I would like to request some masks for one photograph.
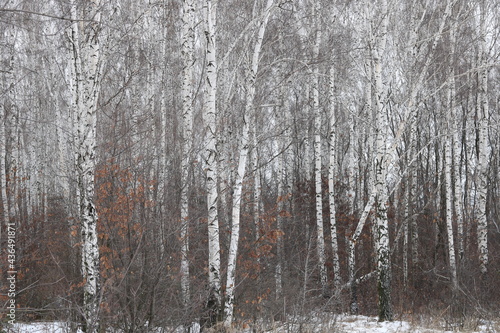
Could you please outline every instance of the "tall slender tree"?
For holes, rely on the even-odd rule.
[[[454,292],[458,289],[457,272],[455,249],[453,226],[453,211],[454,203],[452,177],[453,164],[452,147],[453,134],[451,129],[453,121],[452,117],[448,117],[446,126],[448,134],[445,139],[444,152],[444,167],[446,194],[446,223],[448,252],[451,280]],[[447,94],[447,102],[446,106],[451,114],[452,102],[453,97],[452,93],[451,82]]]
[[[83,315],[85,322],[84,328],[86,332],[98,332],[100,325],[99,313],[100,297],[100,280],[99,251],[97,230],[98,216],[95,201],[96,140],[97,105],[100,91],[101,69],[101,48],[99,32],[101,31],[101,4],[99,0],[93,0],[86,3],[81,16],[77,15],[77,4],[72,0],[72,47],[71,62],[74,67],[72,88],[73,92],[73,111],[76,115],[77,137],[77,170],[81,240],[82,247],[81,254],[81,269],[84,281],[83,294]]]
[[[329,152],[328,186],[330,215],[330,233],[333,257],[332,259],[333,263],[334,285],[334,290],[336,297],[339,297],[341,283],[340,266],[339,251],[337,231],[336,207],[335,198],[336,191],[335,190],[337,154],[336,155],[337,148],[336,144],[337,140],[336,102],[335,93],[335,72],[333,64],[330,69],[329,78],[329,136],[329,143],[330,147]]]
[[[183,63],[181,92],[182,98],[182,117],[181,162],[181,182],[180,201],[181,223],[180,231],[181,249],[181,283],[182,297],[185,308],[188,308],[190,301],[189,260],[189,188],[189,178],[191,167],[192,133],[193,121],[193,75],[194,57],[195,25],[194,21],[195,3],[191,0],[184,0],[183,2],[181,51]]]
[[[382,77],[383,57],[385,52],[387,37],[388,16],[389,14],[387,0],[382,0],[379,6],[380,20],[380,25],[377,30],[372,30],[372,34],[370,37],[370,44],[372,52],[372,61],[374,80],[375,116],[375,144],[374,159],[375,183],[374,181],[376,211],[375,224],[375,236],[378,284],[379,310],[379,321],[393,320],[391,294],[391,268],[389,244],[389,229],[387,212],[389,199],[387,185],[387,174],[390,164],[387,143],[389,133],[388,130],[388,116],[387,99]],[[372,29],[376,28],[375,21],[372,21]]]
[[[231,236],[228,257],[226,288],[226,295],[224,307],[224,325],[229,328],[232,324],[234,313],[236,280],[236,269],[240,228],[240,214],[242,202],[242,195],[243,179],[245,175],[249,146],[249,133],[250,123],[254,109],[254,101],[256,89],[256,80],[259,67],[260,58],[264,36],[269,18],[274,4],[274,0],[267,0],[261,19],[259,21],[259,27],[253,51],[251,54],[251,61],[246,80],[246,84],[247,90],[245,98],[245,108],[243,116],[243,127],[239,145],[239,157],[233,192],[231,220]]]
[[[217,118],[217,73],[218,69],[217,62],[216,36],[217,18],[217,1],[206,0],[205,5],[205,26],[206,48],[205,54],[206,62],[206,101],[203,115],[205,123],[205,160],[208,218],[208,283],[209,293],[207,301],[207,309],[209,313],[209,326],[213,325],[216,321],[221,319],[222,311],[221,270],[219,220],[218,199],[219,201],[218,182],[218,164],[219,154],[217,142],[218,133]]]
[[[479,33],[478,60],[478,79],[477,116],[478,121],[477,140],[478,144],[477,161],[477,166],[478,182],[477,187],[478,203],[477,214],[478,218],[477,235],[477,240],[479,255],[480,271],[485,274],[488,270],[489,255],[488,246],[488,221],[486,208],[487,204],[488,178],[488,170],[490,151],[488,140],[489,116],[488,89],[488,75],[489,69],[487,64],[486,29],[486,17],[487,1],[482,1],[477,4],[477,9],[476,13],[478,22],[477,29]]]
[[[320,278],[320,282],[323,294],[327,295],[328,284],[326,262],[326,255],[324,235],[323,218],[322,189],[322,146],[321,137],[322,121],[319,96],[320,82],[319,69],[319,65],[318,61],[321,42],[322,29],[321,16],[321,6],[319,0],[313,4],[313,16],[315,19],[315,41],[313,49],[313,59],[317,62],[314,67],[312,81],[313,108],[314,122],[314,171],[315,193],[315,202],[317,237],[317,248],[318,262]]]

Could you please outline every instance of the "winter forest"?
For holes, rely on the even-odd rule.
[[[500,2],[493,0],[177,0],[2,0],[0,6],[0,272],[0,327],[15,321],[63,320],[87,332],[102,332],[109,327],[127,332],[152,332],[154,328],[184,327],[187,332],[194,321],[206,330],[239,330],[261,321],[284,321],[291,316],[328,312],[373,315],[386,322],[405,314],[440,314],[449,318],[492,316],[500,311],[500,61]]]

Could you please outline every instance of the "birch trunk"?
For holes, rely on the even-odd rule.
[[[446,199],[446,222],[448,242],[448,253],[450,270],[451,280],[454,292],[458,289],[456,263],[454,240],[453,227],[453,196],[452,187],[453,189],[452,180],[452,151],[451,134],[446,136],[445,149],[445,166],[444,171],[445,175]],[[448,124],[449,122],[452,120],[448,120]]]
[[[413,214],[414,210],[414,206],[409,205],[411,201],[416,195],[417,176],[414,174],[409,177],[408,196],[409,194],[408,206],[409,204],[408,214],[410,215],[408,223],[410,228],[411,240],[411,256],[413,266],[419,262],[419,251],[418,247],[419,241],[419,235],[417,222],[415,217]]]
[[[75,71],[74,92],[73,96],[76,100],[71,103],[75,107],[77,130],[77,166],[81,232],[82,242],[82,273],[84,281],[83,310],[86,332],[98,332],[100,324],[99,318],[100,288],[99,263],[99,253],[97,229],[98,216],[95,206],[94,198],[95,186],[94,182],[96,157],[96,112],[99,93],[101,72],[100,67],[100,46],[98,33],[100,29],[100,0],[89,1],[84,9],[84,17],[93,19],[89,22],[85,22],[82,32],[76,23],[72,24],[73,47],[72,61],[74,61]],[[72,2],[72,19],[76,18],[76,4]],[[78,34],[83,33],[83,37],[80,41]]]
[[[462,209],[463,203],[462,177],[461,172],[461,134],[461,118],[458,111],[455,100],[456,99],[455,78],[455,66],[454,59],[455,55],[456,31],[457,22],[454,20],[450,29],[450,57],[451,61],[450,65],[449,82],[449,92],[450,98],[449,102],[451,127],[453,152],[452,152],[454,183],[454,195],[453,199],[457,230],[458,249],[459,261],[463,258],[464,254],[463,219],[463,213]]]
[[[403,223],[403,250],[402,248],[403,254],[403,285],[406,290],[408,283],[408,255],[409,233],[409,220],[404,220]],[[404,208],[405,214],[403,215],[408,216],[409,214],[409,209],[411,197],[410,194],[410,189],[405,190],[403,195],[407,195],[403,202],[405,206]],[[410,178],[407,182],[411,182]]]
[[[7,195],[7,185],[8,187],[6,168],[5,162],[6,158],[6,149],[5,142],[6,144],[5,127],[5,108],[3,102],[0,106],[0,186],[2,201],[2,224],[0,227],[0,240],[2,235],[2,231],[9,223],[9,207]]]
[[[478,65],[480,69],[478,71],[478,88],[479,88],[477,101],[478,133],[478,143],[477,170],[478,180],[477,189],[477,214],[478,218],[477,233],[477,239],[479,255],[480,270],[484,275],[488,270],[489,255],[488,244],[488,225],[486,205],[487,201],[488,177],[489,150],[488,139],[488,121],[489,117],[488,92],[488,71],[486,53],[485,16],[486,16],[485,9],[486,4],[483,2],[479,7],[479,54]]]
[[[452,180],[454,162],[454,156],[453,152],[455,135],[454,133],[456,120],[453,118],[455,115],[454,105],[455,91],[455,86],[453,65],[454,35],[454,26],[450,30],[450,37],[451,57],[450,72],[448,80],[447,101],[448,114],[447,121],[447,132],[448,134],[445,139],[445,161],[444,165],[445,179],[446,207],[446,224],[448,244],[448,254],[452,287],[454,292],[458,289],[457,271],[453,227],[453,208],[456,212],[456,201],[453,192],[454,186]],[[458,183],[458,179],[455,179],[455,184]],[[455,174],[455,178],[459,175]],[[459,193],[455,193],[457,196]]]
[[[339,296],[341,280],[340,271],[340,263],[338,249],[337,224],[336,219],[335,190],[336,160],[336,126],[335,93],[335,88],[334,79],[335,73],[333,65],[330,69],[329,80],[330,118],[330,131],[329,135],[330,143],[329,166],[328,182],[329,194],[330,222],[330,229],[333,258],[334,290],[337,297]]]
[[[267,0],[263,17],[260,23],[257,38],[252,55],[251,65],[246,84],[247,90],[243,120],[243,128],[239,148],[240,151],[237,171],[235,177],[235,184],[233,189],[233,193],[231,221],[232,223],[230,245],[228,255],[228,259],[226,287],[226,295],[224,311],[224,326],[228,328],[232,325],[235,301],[236,273],[236,268],[240,227],[240,220],[241,200],[243,180],[245,173],[249,147],[248,148],[250,122],[253,109],[253,101],[255,96],[256,86],[256,76],[258,71],[261,49],[264,36],[274,0]]]
[[[15,63],[16,57],[16,38],[15,29],[5,29],[4,35],[9,49],[6,55],[5,77],[3,93],[3,97],[0,124],[2,126],[3,140],[0,144],[2,162],[3,166],[2,171],[3,176],[2,178],[5,185],[2,189],[2,196],[4,212],[4,219],[7,224],[1,228],[6,228],[8,224],[17,227],[16,217],[19,217],[18,212],[17,200],[18,196],[18,174],[19,162],[16,158],[16,154],[18,149],[17,140],[18,122],[19,118],[18,114],[19,110],[16,99],[16,88],[17,84]]]
[[[207,302],[208,320],[208,325],[211,326],[217,321],[221,319],[222,305],[220,268],[221,263],[220,254],[220,240],[219,227],[218,200],[219,196],[217,183],[218,177],[218,161],[219,155],[217,141],[217,107],[216,103],[217,93],[217,65],[215,37],[217,18],[217,1],[206,0],[206,27],[205,34],[207,43],[206,50],[206,89],[207,99],[204,114],[204,119],[206,126],[205,147],[205,161],[207,198],[208,218],[208,257],[209,293]]]
[[[228,256],[227,276],[226,285],[226,296],[224,308],[224,312],[225,320],[224,324],[227,328],[231,326],[233,318],[236,281],[236,268],[238,249],[240,226],[240,215],[243,180],[245,173],[248,154],[249,127],[247,115],[243,115],[243,131],[240,142],[240,149],[238,166],[236,174],[235,184],[233,190],[232,210],[231,219],[231,234],[229,251]],[[252,111],[248,105],[244,111]],[[248,95],[247,97],[247,103],[249,102]]]
[[[193,104],[193,89],[192,85],[193,79],[194,49],[194,12],[195,10],[194,1],[190,0],[184,0],[183,5],[182,28],[182,41],[181,50],[183,65],[181,93],[182,103],[182,120],[181,125],[182,129],[181,148],[181,186],[180,201],[181,223],[180,237],[181,243],[181,266],[180,270],[181,278],[181,287],[182,299],[185,309],[189,307],[190,299],[189,266],[189,178],[191,162],[193,111],[192,102]]]
[[[157,216],[164,216],[164,199],[166,195],[165,191],[167,179],[167,162],[168,158],[167,147],[167,91],[166,87],[167,83],[167,63],[166,59],[167,55],[167,42],[168,32],[167,25],[163,23],[161,33],[162,35],[160,51],[161,52],[160,59],[162,58],[160,90],[160,104],[159,108],[160,114],[160,126],[158,132],[159,143],[157,148],[158,154],[158,162],[157,175],[158,183],[156,191],[156,200],[158,204],[156,208]],[[157,241],[159,245],[160,258],[163,258],[165,254],[165,224],[161,221],[160,221],[156,230]],[[166,8],[164,8],[162,14],[160,20],[166,19]]]
[[[261,184],[260,180],[259,159],[257,133],[257,114],[254,115],[254,120],[252,124],[252,140],[251,163],[251,169],[253,173],[253,186],[254,184],[253,193],[253,220],[255,228],[255,237],[257,243],[260,238],[260,225],[261,207],[260,203],[261,199]],[[260,262],[260,257],[256,259]]]
[[[9,58],[6,62],[9,64],[5,71],[5,80],[0,81],[2,91],[6,96],[5,101],[0,102],[0,187],[2,202],[2,223],[0,226],[0,240],[3,240],[2,236],[2,232],[8,225],[10,221],[10,216],[11,208],[9,204],[9,194],[8,187],[10,187],[10,183],[9,179],[13,179],[9,175],[7,162],[7,143],[8,139],[7,126],[8,123],[7,118],[11,102],[10,100],[11,96],[10,92],[14,83],[12,80],[13,79],[12,56],[10,52],[4,55]],[[11,29],[5,29],[2,33],[2,38],[7,41],[11,39],[9,31]],[[1,61],[4,61],[3,56]]]
[[[276,177],[278,193],[276,205],[277,205],[276,227],[279,232],[283,229],[283,214],[285,209],[284,205],[285,201],[284,186],[285,162],[285,146],[282,137],[280,141],[278,138],[278,146],[281,151],[281,154],[278,158],[277,173],[277,177]],[[283,252],[283,244],[280,235],[277,241],[277,261],[275,271],[275,284],[276,288],[275,293],[275,297],[277,302],[281,301],[283,296],[282,274],[283,272],[282,268]],[[287,112],[286,110],[283,112]]]
[[[8,147],[6,151],[6,161],[8,180],[8,197],[7,195],[9,209],[10,223],[13,223],[17,226],[21,218],[19,209],[20,195],[19,196],[21,183],[19,180],[22,179],[22,162],[19,155],[19,108],[17,104],[14,88],[15,84],[11,84],[8,94],[9,96],[9,112],[7,113],[6,124],[6,143]],[[9,82],[15,82],[13,77]]]
[[[376,137],[374,157],[375,157],[375,188],[376,218],[375,233],[377,266],[378,286],[379,308],[379,321],[392,321],[393,317],[391,299],[391,267],[389,241],[389,230],[387,213],[388,203],[388,192],[386,184],[387,172],[389,165],[389,157],[387,146],[388,134],[389,136],[386,102],[387,104],[382,77],[382,57],[385,51],[387,34],[388,16],[387,0],[383,0],[380,5],[380,12],[382,16],[379,34],[375,40],[372,36],[373,51],[372,55],[374,79],[374,92],[376,107],[376,116],[375,123]]]
[[[311,159],[311,151],[310,128],[307,122],[304,129],[303,149],[304,153],[303,160],[303,171],[300,176],[301,180],[306,184],[308,190],[310,185],[312,164]],[[304,109],[304,113],[303,117],[309,120],[310,111],[311,87],[310,80],[306,80],[304,90],[305,90],[304,95],[305,104]],[[307,217],[307,220],[309,220],[309,209],[306,213]]]
[[[315,191],[316,229],[317,227],[317,252],[321,287],[323,296],[327,294],[328,283],[327,278],[324,230],[323,221],[322,188],[322,154],[321,131],[322,120],[319,104],[319,68],[317,64],[313,71],[313,82],[312,86],[313,102],[314,126],[314,169]],[[313,50],[313,58],[318,61],[321,39],[320,5],[316,1],[313,15],[315,15],[316,25],[316,38]]]

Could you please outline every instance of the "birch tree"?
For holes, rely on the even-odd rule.
[[[452,20],[449,33],[450,45],[450,59],[449,82],[449,97],[450,119],[452,123],[451,131],[452,135],[454,188],[454,209],[457,228],[457,247],[459,260],[463,259],[464,253],[464,234],[463,207],[463,190],[462,186],[463,180],[461,172],[461,135],[462,119],[459,115],[456,99],[456,80],[455,78],[456,74],[455,70],[456,62],[455,57],[457,24],[457,20]],[[458,16],[460,14],[461,8],[459,8]]]
[[[217,171],[219,166],[217,164],[219,156],[217,141],[217,107],[216,103],[217,93],[217,51],[215,42],[217,22],[217,1],[206,0],[205,26],[206,48],[205,56],[206,64],[206,92],[207,98],[204,111],[205,131],[205,160],[207,199],[208,217],[208,255],[209,293],[207,303],[207,309],[209,313],[210,326],[221,317],[222,305],[220,266],[221,264],[220,251],[218,207],[218,200],[219,196],[217,183],[218,177]]]
[[[184,0],[183,5],[182,28],[182,41],[181,52],[183,60],[182,83],[181,89],[182,105],[182,116],[181,163],[181,187],[180,200],[181,222],[181,285],[182,297],[185,308],[187,309],[190,303],[189,260],[189,189],[189,178],[191,166],[192,133],[193,115],[193,89],[192,85],[193,79],[194,51],[194,19],[195,5],[193,0]]]
[[[17,193],[17,180],[18,162],[16,158],[16,148],[19,108],[16,92],[18,83],[16,77],[16,70],[19,70],[15,60],[20,56],[16,54],[19,35],[17,31],[14,27],[9,27],[4,30],[2,34],[6,44],[6,51],[2,58],[5,66],[2,83],[2,102],[0,106],[0,157],[2,160],[0,163],[1,190],[2,200],[3,222],[2,229],[13,226],[17,227],[16,219],[18,209],[16,204],[18,196]],[[0,238],[3,233],[0,230]]]
[[[256,78],[259,66],[260,57],[264,35],[266,30],[268,20],[270,16],[274,0],[267,0],[261,20],[259,20],[259,27],[253,51],[250,65],[245,84],[247,89],[245,99],[245,108],[243,116],[243,127],[239,145],[239,157],[233,190],[232,210],[231,219],[231,236],[228,257],[226,288],[226,295],[224,307],[224,326],[229,327],[232,325],[235,301],[236,268],[240,228],[240,215],[242,190],[246,167],[249,148],[249,131],[251,116],[254,111],[254,107],[253,103],[256,89]]]
[[[478,90],[477,104],[478,132],[477,139],[478,143],[477,164],[477,174],[478,180],[477,189],[478,203],[477,214],[478,218],[477,233],[477,239],[479,255],[480,270],[484,275],[488,270],[489,255],[488,246],[488,222],[486,206],[487,204],[488,179],[489,150],[488,137],[489,120],[488,89],[488,73],[486,41],[486,2],[483,1],[477,4],[477,14],[479,36],[478,59]]]
[[[330,113],[329,126],[329,143],[330,147],[329,154],[328,185],[328,193],[330,213],[330,231],[333,259],[334,291],[337,297],[339,296],[341,280],[340,271],[340,265],[337,229],[336,213],[335,194],[336,159],[337,154],[336,153],[337,148],[336,146],[337,132],[335,101],[336,103],[335,94],[335,71],[333,65],[331,66],[329,76],[329,109]]]
[[[456,261],[453,228],[453,211],[454,203],[452,177],[453,164],[452,147],[453,134],[451,129],[453,120],[451,117],[447,117],[447,132],[448,134],[445,139],[444,155],[445,159],[444,166],[446,193],[446,221],[448,245],[448,254],[452,285],[455,292],[458,288]],[[451,82],[449,82],[449,88],[447,94],[447,107],[451,116],[453,104],[452,100],[453,98],[453,89],[451,86]],[[449,32],[453,34],[453,31]]]
[[[6,156],[5,137],[5,108],[2,102],[0,106],[0,186],[2,201],[2,226],[0,229],[0,240],[2,235],[1,230],[3,230],[4,226],[7,226],[10,220],[9,215],[9,208],[7,194],[7,177],[5,161]]]
[[[186,318],[199,318],[203,329],[213,330],[226,319],[236,331],[251,321],[283,320],[300,310],[304,316],[320,310],[319,289],[333,288],[333,301],[351,298],[351,312],[372,312],[379,306],[367,297],[379,292],[380,320],[390,320],[392,296],[405,311],[413,311],[438,298],[441,304],[454,301],[458,288],[477,291],[474,300],[484,310],[491,310],[499,293],[487,279],[499,266],[492,253],[498,252],[498,115],[493,111],[496,102],[498,6],[487,1],[329,1],[318,0],[222,2],[214,0],[152,1],[118,0],[125,11],[113,14],[103,1],[37,2],[10,0],[0,10],[2,68],[0,102],[0,220],[17,225],[20,266],[30,273],[19,280],[19,307],[37,310],[42,321],[56,314],[60,320],[83,321],[87,331],[98,331],[98,326],[131,331],[186,327]],[[198,44],[192,33],[203,28],[204,39]],[[377,276],[377,282],[362,286],[367,278]],[[475,262],[480,270],[461,271]],[[19,320],[29,320],[29,315],[21,310]],[[68,294],[80,282],[81,290]]]
[[[7,152],[7,135],[6,131],[8,110],[13,102],[10,100],[12,87],[10,86],[14,85],[13,79],[12,66],[10,65],[5,72],[5,77],[2,81],[2,90],[7,96],[0,104],[0,188],[2,200],[2,224],[0,228],[0,240],[2,235],[2,230],[9,224],[10,218],[10,211],[8,195],[9,177],[6,164]],[[11,64],[12,56],[9,51],[6,55],[11,59],[1,59]],[[9,40],[9,33],[7,28],[3,33],[5,40]]]
[[[429,2],[427,1],[420,6],[417,6],[417,12],[411,19],[413,28],[409,33],[410,59],[414,60],[409,65],[413,67],[419,64],[422,66],[414,80],[410,80],[408,84],[410,88],[408,100],[405,104],[405,120],[400,125],[397,133],[401,133],[400,129],[408,125],[410,132],[410,138],[408,154],[409,165],[407,166],[412,174],[409,177],[409,182],[407,195],[410,200],[417,195],[416,190],[416,179],[411,171],[414,165],[413,161],[419,153],[417,150],[418,138],[417,134],[418,122],[418,112],[419,101],[417,100],[418,94],[422,91],[427,73],[435,54],[438,43],[440,41],[448,19],[451,14],[452,5],[456,1],[450,0],[446,2],[444,12],[440,19],[437,32],[435,32],[432,39],[423,44],[419,42],[419,34],[422,29],[429,10]],[[406,217],[408,221],[404,221],[411,226],[412,255],[413,263],[418,262],[418,232],[416,222],[410,207],[408,207]],[[426,47],[428,51],[427,54],[423,51]],[[407,205],[411,206],[409,200]],[[406,231],[409,226],[405,226]]]
[[[276,229],[280,231],[283,229],[284,219],[285,203],[284,182],[286,172],[285,159],[286,144],[283,139],[278,142],[281,154],[278,158],[277,175],[277,191],[278,193],[276,205],[277,203]],[[277,241],[277,262],[275,270],[275,289],[276,299],[278,302],[282,300],[283,294],[283,262],[282,264],[283,256],[283,243],[281,235]],[[282,107],[283,109],[283,115],[287,113],[287,105],[285,102]],[[283,99],[287,99],[286,94]]]
[[[387,212],[389,196],[386,183],[390,157],[388,153],[387,143],[388,137],[387,101],[382,76],[382,60],[385,50],[387,37],[388,15],[388,6],[386,0],[382,0],[379,6],[379,12],[381,16],[380,28],[369,37],[372,51],[372,61],[374,80],[375,114],[375,145],[374,158],[375,178],[374,188],[375,192],[376,215],[375,222],[375,234],[378,286],[379,308],[379,321],[391,321],[393,317],[391,299],[391,267],[389,243],[389,230]]]
[[[80,224],[82,243],[81,257],[82,261],[81,268],[84,282],[83,293],[83,314],[86,332],[98,332],[100,324],[99,315],[100,293],[99,253],[97,229],[98,215],[96,210],[94,194],[95,190],[96,136],[97,104],[99,95],[101,74],[101,55],[99,39],[99,33],[101,29],[101,4],[99,0],[88,1],[83,9],[83,17],[87,20],[78,22],[74,21],[72,25],[72,54],[71,59],[74,67],[73,96],[73,110],[76,114],[77,134],[77,171],[79,200]],[[76,3],[72,1],[72,19],[77,20]]]
[[[315,64],[313,71],[312,83],[313,104],[314,126],[314,170],[315,192],[316,225],[317,231],[317,250],[320,279],[321,286],[323,295],[327,295],[328,283],[326,265],[326,258],[324,234],[323,219],[322,190],[322,154],[321,131],[322,120],[319,102],[319,65]],[[318,62],[321,39],[321,7],[319,1],[315,1],[313,5],[313,16],[315,19],[315,43],[313,47],[313,58]]]

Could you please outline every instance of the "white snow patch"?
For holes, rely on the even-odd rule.
[[[500,333],[499,327],[500,323],[482,320],[478,322],[479,324],[476,330],[464,329],[446,330],[444,326],[440,328],[432,327],[426,327],[402,320],[390,322],[378,322],[376,317],[346,315],[320,314],[312,314],[311,316],[303,317],[292,317],[286,322],[281,323],[276,322],[263,329],[267,325],[262,325],[263,331],[274,333],[293,333],[297,332],[320,333],[328,332],[345,333],[415,333],[453,333],[457,332],[478,333]],[[67,333],[71,332],[69,325],[63,322],[38,322],[34,323],[17,323],[12,326],[4,328],[5,332],[12,333]],[[151,332],[179,332],[182,330],[176,330],[172,328],[166,330],[159,328]],[[192,332],[199,332],[200,330],[198,323],[193,323]],[[234,331],[242,333],[251,333],[253,328],[249,328]],[[76,333],[82,333],[80,330]]]
[[[71,332],[71,328],[67,323],[63,322],[37,322],[33,323],[16,323],[3,329],[8,333],[67,333]],[[78,329],[77,333],[82,333],[82,331]]]

